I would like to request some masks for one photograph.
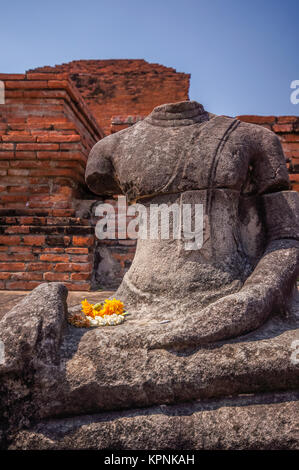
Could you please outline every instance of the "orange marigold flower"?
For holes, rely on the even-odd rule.
[[[123,302],[120,301],[115,299],[111,299],[113,300],[106,299],[102,309],[95,314],[102,316],[107,315],[117,314],[121,316],[124,312],[124,306]]]
[[[94,305],[89,303],[85,298],[81,303],[82,305],[82,310],[85,315],[94,318],[97,316],[112,315],[114,314],[121,315],[124,313],[124,305],[122,301],[114,299],[110,300],[106,298],[104,305],[98,303]]]
[[[83,313],[87,316],[92,316],[90,317],[94,318],[94,314],[93,305],[89,303],[85,298],[81,303],[82,305],[82,309]]]

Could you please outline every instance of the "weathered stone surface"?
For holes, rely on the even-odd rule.
[[[36,398],[39,402],[39,417],[43,418],[66,413],[73,414],[95,412],[105,409],[116,409],[165,403],[175,403],[179,401],[201,399],[245,393],[262,392],[268,390],[285,390],[297,388],[299,384],[299,366],[291,362],[292,342],[299,338],[299,313],[298,304],[294,303],[290,309],[289,317],[278,316],[270,321],[259,331],[229,342],[214,344],[205,347],[185,350],[169,349],[152,349],[151,340],[162,343],[167,335],[172,333],[172,322],[162,325],[154,315],[129,319],[121,326],[87,331],[68,329],[61,347],[61,358],[60,367],[55,371],[57,384],[53,389],[46,375],[41,372],[39,379],[43,385],[43,395],[36,386]]]
[[[40,285],[24,298],[3,317],[0,322],[0,338],[4,346],[4,359],[0,365],[0,374],[1,378],[0,389],[0,415],[1,431],[6,431],[7,434],[29,424],[39,405],[38,401],[32,401],[32,391],[34,384],[36,370],[41,372],[48,377],[48,384],[51,379],[52,370],[59,364],[59,350],[63,330],[66,325],[66,306],[67,290],[63,284],[54,283]]]
[[[66,326],[66,315],[67,309],[66,304],[67,290],[63,284],[59,283],[45,284],[40,285],[24,298],[3,317],[0,323],[1,327],[1,339],[5,346],[5,363],[1,367],[1,373],[14,372],[22,371],[24,365],[33,360],[41,360],[42,362],[51,364],[57,362],[57,352],[60,345],[63,327]]]
[[[82,298],[86,298],[89,302],[94,303],[100,302],[113,295],[113,291],[99,291],[69,291],[67,299],[68,309],[78,305],[82,299]],[[28,291],[2,291],[0,298],[0,319],[28,294]]]
[[[244,450],[298,449],[299,433],[297,415],[298,393],[288,394],[264,395],[198,403],[173,406],[164,405],[152,408],[125,412],[104,413],[100,415],[89,415],[39,423],[34,429],[21,431],[9,449],[39,450],[44,449],[106,449],[129,450],[227,450],[231,449]]]
[[[86,181],[92,191],[99,193],[123,192],[131,202],[136,200],[145,206],[148,221],[153,204],[169,207],[176,203],[181,209],[184,204],[202,204],[204,213],[204,233],[203,246],[198,250],[186,251],[186,239],[164,239],[159,231],[157,239],[138,239],[136,254],[132,264],[116,294],[134,315],[163,312],[168,318],[173,320],[171,330],[162,338],[143,339],[156,347],[197,345],[238,336],[260,327],[272,313],[285,310],[299,272],[299,198],[297,193],[289,191],[289,180],[284,156],[278,136],[267,129],[224,116],[215,116],[207,113],[199,103],[186,101],[157,107],[145,120],[128,129],[106,138],[96,144],[90,154],[86,171]]]
[[[165,404],[177,404],[185,401],[214,400],[240,394],[255,394],[278,390],[296,390],[299,384],[299,365],[291,361],[293,341],[299,339],[299,312],[298,303],[294,301],[289,307],[288,315],[277,315],[258,331],[231,341],[211,344],[200,348],[186,350],[166,349],[153,349],[142,340],[150,335],[158,340],[171,330],[171,323],[161,325],[154,315],[136,318],[132,316],[121,326],[84,330],[65,325],[63,311],[65,293],[62,286],[50,284],[39,287],[12,311],[15,323],[21,324],[24,319],[23,314],[29,316],[31,326],[49,307],[49,300],[56,303],[50,309],[57,317],[51,321],[58,331],[64,330],[60,347],[50,339],[51,349],[42,341],[27,351],[24,369],[17,374],[9,373],[6,365],[1,375],[1,402],[6,425],[6,440],[2,445],[24,446],[30,445],[24,436],[31,436],[31,432],[15,436],[18,429],[31,427],[43,420],[56,417],[58,427],[64,429],[67,424],[63,417],[87,414],[98,414],[110,410],[117,410]],[[23,353],[16,343],[12,343],[11,354],[15,351],[14,358],[17,365],[23,361]],[[40,360],[39,349],[53,350],[56,361],[47,356]],[[285,437],[276,436],[276,447],[285,446]],[[173,428],[175,443],[179,438],[180,423]],[[131,435],[126,438],[133,441],[138,438],[132,422]],[[11,321],[12,315],[11,311],[3,320],[2,326]],[[48,443],[39,436],[40,447],[47,448]],[[239,443],[245,446],[247,433]],[[91,424],[86,429],[88,436],[93,428]],[[168,419],[160,424],[168,429]],[[115,441],[109,443],[96,444],[116,446]],[[1,336],[6,341],[10,341],[10,335]],[[156,426],[151,415],[149,422]],[[239,426],[243,425],[241,412]],[[68,449],[67,439],[63,445]],[[290,404],[291,411],[296,404]],[[271,418],[275,420],[275,412]],[[112,417],[117,420],[117,414]]]

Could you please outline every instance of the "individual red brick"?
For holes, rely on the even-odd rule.
[[[36,138],[30,134],[28,133],[22,133],[12,132],[7,135],[3,135],[2,138],[3,142],[28,142],[35,142],[36,140]]]
[[[299,134],[283,134],[283,135],[279,137],[281,138],[282,142],[298,142],[298,147],[299,145]]]
[[[12,143],[0,143],[0,151],[13,151],[14,149],[14,144]]]
[[[66,251],[66,253],[75,254],[88,254],[89,250],[88,248],[78,248],[70,247],[72,248],[68,248],[64,251]]]
[[[4,195],[0,196],[0,203],[1,201],[5,203],[8,202],[18,202],[23,201],[23,202],[28,200],[28,197],[20,194],[16,195],[11,195],[12,194],[8,195]]]
[[[298,117],[296,116],[280,116],[277,118],[277,122],[280,123],[292,123],[297,121],[298,119]]]
[[[22,262],[29,261],[33,261],[34,259],[34,255],[31,253],[0,253],[0,261],[11,261],[15,262],[22,261]]]
[[[10,279],[11,275],[11,272],[0,272],[0,278],[1,280],[5,280]]]
[[[75,123],[71,122],[56,122],[54,125],[55,129],[62,130],[76,130],[76,127]]]
[[[45,236],[43,235],[25,235],[23,238],[24,244],[27,245],[38,245],[40,246],[45,244]]]
[[[47,220],[47,225],[59,226],[63,226],[70,225],[72,220],[67,217],[48,217]]]
[[[12,290],[31,290],[38,286],[41,283],[37,281],[7,281],[6,284],[6,288]]]
[[[72,269],[71,269],[72,271],[81,272],[91,272],[93,267],[92,264],[93,263],[72,263],[71,265]]]
[[[46,247],[42,249],[42,252],[45,253],[63,253],[65,252],[64,248],[56,247]]]
[[[276,117],[274,116],[264,116],[246,115],[240,115],[242,116],[237,116],[238,119],[244,122],[246,122],[256,124],[274,124],[276,121]]]
[[[66,150],[77,151],[75,150],[82,151],[83,149],[83,147],[81,143],[60,143],[59,146],[60,150]]]
[[[24,225],[20,225],[19,227],[18,225],[14,227],[8,227],[5,229],[5,233],[9,234],[12,233],[29,233],[29,227]]]
[[[34,223],[34,217],[30,217],[24,216],[25,217],[20,217],[20,223],[24,225],[30,225]]]
[[[75,213],[75,210],[73,209],[62,209],[64,210],[58,209],[53,209],[52,214],[53,216],[57,216],[59,217],[61,216],[74,217]]]
[[[80,135],[74,135],[56,134],[47,134],[49,135],[41,136],[37,137],[37,142],[43,143],[50,142],[63,142],[61,143],[68,142],[79,142],[81,139]]]
[[[53,128],[53,126],[57,123],[69,122],[65,116],[64,115],[60,116],[56,115],[50,115],[48,116],[27,116],[27,123],[30,129],[42,129]]]
[[[67,101],[68,97],[67,94],[65,90],[52,90],[46,89],[48,90],[24,90],[24,100],[25,98],[27,103],[30,99],[35,98],[33,99],[39,98],[39,101],[41,105],[43,101],[43,99],[47,98],[48,99],[52,99],[52,103],[53,103],[53,99],[57,98],[66,99]]]
[[[86,280],[90,279],[91,275],[91,273],[72,273],[71,276],[71,280],[73,281],[77,281]]]
[[[36,186],[30,187],[30,193],[34,195],[36,194],[45,196],[44,195],[44,194],[48,194],[50,190],[50,189],[49,185],[39,185],[41,186]]]
[[[18,219],[17,217],[12,217],[8,216],[6,217],[5,218],[5,224],[11,224],[13,225],[17,223]]]
[[[10,162],[10,166],[13,168],[38,168],[40,162],[39,162],[36,160],[16,160]]]
[[[5,159],[9,160],[13,158],[14,158],[14,152],[4,151],[0,151],[0,158],[1,160]],[[0,145],[1,147],[1,143]]]
[[[74,152],[70,151],[66,152],[65,151],[59,152],[49,152],[39,151],[41,152],[37,152],[37,158],[40,159],[64,160],[69,160],[80,161],[83,165],[83,162],[85,166],[87,160],[86,156],[85,156],[79,152]]]
[[[8,175],[15,176],[28,176],[29,174],[29,170],[25,169],[9,169],[7,173]]]
[[[46,241],[48,246],[54,247],[61,246],[65,247],[69,245],[71,240],[70,237],[61,235],[47,235]]]
[[[290,151],[296,150],[294,151],[299,150],[299,144],[296,142],[284,142],[283,144],[283,148],[287,150],[292,150]]]
[[[21,91],[15,90],[6,90],[5,92],[5,96],[6,102],[7,104],[7,97],[8,99],[13,98],[20,98],[22,99],[24,95],[24,91],[20,90]]]
[[[44,254],[40,255],[40,261],[57,262],[68,262],[69,260],[69,256],[64,254]]]
[[[31,151],[39,151],[37,150],[44,151],[56,151],[59,149],[59,145],[54,143],[23,143],[21,144],[17,144],[16,148],[17,152],[18,150]],[[14,145],[12,144],[1,144],[4,145]]]
[[[0,80],[4,81],[9,80],[24,80],[26,76],[25,74],[10,74],[0,73]]]
[[[43,272],[51,270],[53,267],[53,265],[48,263],[42,262],[37,262],[33,263],[29,263],[27,266],[27,270],[30,271],[39,271]]]
[[[7,190],[11,193],[25,193],[30,191],[31,189],[29,185],[27,186],[23,186],[16,185],[12,186],[7,186]]]
[[[15,273],[12,273],[11,278],[12,280],[16,280],[35,281],[40,281],[43,279],[43,275],[42,273],[34,272],[14,272]]]
[[[60,263],[55,265],[54,270],[56,272],[74,272],[72,271],[81,272],[90,272],[92,269],[92,264],[90,263],[81,263],[83,264],[77,263]]]
[[[53,76],[51,81],[50,79],[48,82],[48,87],[51,88],[67,88],[69,86],[69,82],[66,80],[53,80],[54,77]]]
[[[64,177],[62,176],[70,177],[74,179],[79,179],[80,175],[75,170],[63,169],[33,169],[28,171],[31,176],[36,176],[40,177],[45,176],[59,176]],[[7,171],[11,171],[13,170],[9,170]]]
[[[47,81],[33,81],[30,80],[26,81],[18,80],[16,81],[6,81],[5,84],[5,88],[8,89],[34,89],[38,88],[40,89],[44,88],[46,89],[48,84]]]
[[[91,261],[92,257],[92,255],[71,255],[70,260],[72,262],[78,262],[82,263]]]
[[[24,263],[8,262],[9,263],[1,262],[0,263],[0,271],[21,271],[25,270],[25,266],[26,266]]]
[[[87,235],[85,236],[73,236],[73,245],[78,246],[87,247],[85,246],[90,246],[94,244],[94,239],[95,239],[94,235]]]
[[[0,244],[3,245],[17,245],[19,244],[21,240],[20,236],[6,235],[0,235]]]
[[[9,247],[9,249],[10,252],[19,253],[30,253],[32,252],[32,248],[27,246],[13,246]]]
[[[70,168],[77,172],[82,176],[84,176],[85,172],[85,165],[83,168],[82,163],[83,162],[76,160],[71,160],[65,159],[67,160],[55,161],[53,162],[53,166],[56,168]]]
[[[72,272],[72,267],[71,263],[59,263],[54,266],[54,271],[57,272],[62,272],[66,273],[68,272]]]
[[[68,75],[68,73],[43,73],[39,73],[33,72],[31,73],[27,73],[26,75],[28,80],[52,80],[59,81],[60,84],[62,79],[63,80],[67,79]]]
[[[37,158],[39,159],[46,160],[53,159],[57,159],[60,154],[60,152],[48,151],[38,151],[37,154]]]
[[[279,133],[281,133],[288,132],[288,133],[293,131],[293,125],[291,124],[274,124],[273,127],[273,131]]]
[[[45,281],[68,281],[69,279],[69,274],[63,273],[58,273],[46,272],[43,277]]]

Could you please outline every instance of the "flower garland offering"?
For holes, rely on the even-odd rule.
[[[82,312],[72,314],[68,319],[69,323],[76,327],[83,327],[112,326],[117,325],[123,323],[127,314],[124,310],[124,305],[122,301],[114,299],[110,300],[106,298],[104,304],[98,303],[94,304],[94,305],[90,303],[85,299],[81,302],[82,306]]]

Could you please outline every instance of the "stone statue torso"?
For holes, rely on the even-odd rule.
[[[91,154],[87,170],[87,182],[95,192],[101,192],[101,183],[108,192],[125,194],[130,202],[137,201],[149,208],[150,204],[179,203],[204,204],[204,244],[200,250],[188,252],[184,248],[184,240],[138,240],[137,249],[133,264],[125,277],[119,294],[129,303],[131,298],[141,303],[161,306],[161,295],[167,305],[180,303],[182,309],[203,306],[218,298],[239,290],[253,269],[263,250],[265,236],[259,199],[260,195],[278,188],[288,188],[287,168],[281,164],[282,151],[278,140],[272,132],[257,126],[243,123],[230,117],[209,115],[197,102],[183,102],[156,108],[145,120],[98,143],[93,150],[98,156],[95,164]]]

